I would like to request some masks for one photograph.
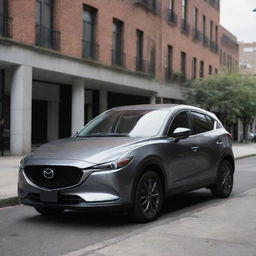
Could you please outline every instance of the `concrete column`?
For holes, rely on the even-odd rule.
[[[12,75],[11,94],[11,116],[10,147],[11,155],[23,155],[31,152],[31,122],[32,100],[32,67],[24,66],[23,65],[14,68]]]
[[[84,101],[84,80],[80,78],[75,78],[72,87],[72,125],[71,123],[72,130],[72,134],[73,136],[76,132],[78,130],[84,126]]]
[[[59,102],[57,101],[48,101],[48,118],[47,137],[47,141],[50,141],[55,140],[59,138]]]
[[[99,106],[100,104],[99,108],[100,112],[101,113],[107,110],[108,108],[108,102],[107,95],[107,91],[101,90],[100,93],[100,97],[99,102],[100,102]]]
[[[154,95],[153,94],[150,98],[150,104],[156,104],[156,96]]]

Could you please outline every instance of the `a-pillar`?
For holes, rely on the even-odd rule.
[[[14,68],[12,73],[11,92],[11,112],[10,146],[11,155],[24,155],[31,152],[31,122],[32,100],[32,67],[22,65]]]
[[[100,96],[99,103],[100,101],[99,107],[100,113],[101,113],[107,110],[108,108],[108,102],[107,91],[101,90],[100,91]]]
[[[76,132],[78,130],[84,126],[84,106],[85,102],[84,91],[84,80],[81,78],[77,78],[73,80],[72,89],[72,118],[71,120],[72,134],[73,136]]]

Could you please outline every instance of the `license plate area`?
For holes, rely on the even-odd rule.
[[[56,203],[58,202],[58,192],[56,191],[41,191],[40,194],[40,200],[41,202]]]

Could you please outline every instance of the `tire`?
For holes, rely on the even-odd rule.
[[[62,214],[64,211],[64,209],[58,208],[54,208],[40,207],[36,207],[38,206],[34,207],[37,212],[44,216],[52,216]]]
[[[225,160],[221,162],[218,172],[217,183],[209,189],[211,189],[211,191],[212,195],[216,198],[225,198],[229,197],[232,191],[233,185],[233,178],[234,172],[233,168],[231,164],[228,160]]]
[[[163,187],[161,181],[159,177],[155,172],[151,171],[147,171],[141,176],[136,187],[134,201],[134,205],[133,209],[132,216],[136,221],[144,223],[153,221],[158,218],[163,202]]]

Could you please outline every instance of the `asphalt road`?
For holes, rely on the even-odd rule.
[[[126,216],[112,215],[104,213],[90,214],[75,212],[68,212],[61,216],[55,217],[44,217],[37,214],[31,207],[19,206],[4,208],[0,209],[0,256],[36,256],[38,255],[43,256],[47,255],[51,256],[60,255],[109,239],[125,234],[129,232],[156,226],[166,218],[172,218],[174,221],[182,216],[189,214],[193,210],[199,211],[214,204],[219,204],[222,200],[213,199],[208,190],[204,189],[178,196],[167,201],[160,219],[150,224],[133,224]],[[250,189],[256,187],[256,157],[252,157],[236,161],[236,165],[235,182],[232,197],[237,197],[242,193]]]

